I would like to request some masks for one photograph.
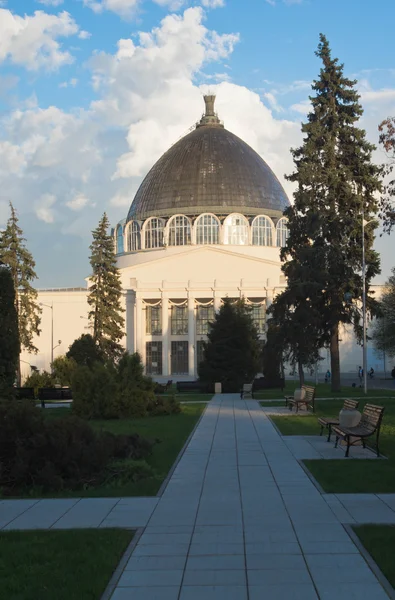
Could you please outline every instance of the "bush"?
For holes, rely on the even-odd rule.
[[[66,489],[78,489],[100,485],[107,480],[109,471],[114,461],[122,459],[137,460],[145,458],[151,454],[154,443],[137,435],[125,435],[119,436],[106,432],[96,432],[84,421],[74,416],[50,420],[44,418],[43,413],[28,401],[5,401],[0,404],[0,487],[5,495],[28,488],[39,488],[45,492]],[[135,468],[134,477],[140,477],[145,468],[144,465]],[[131,471],[129,466],[127,472],[131,477]]]
[[[38,371],[34,371],[25,379],[23,387],[34,388],[35,396],[38,397],[38,388],[49,388],[53,387],[54,383],[53,378],[51,374],[44,370],[44,371],[40,372]]]
[[[111,366],[95,363],[92,369],[85,366],[77,367],[73,375],[72,380],[73,399],[72,408],[74,413],[79,416],[87,419],[98,418],[110,419],[118,416],[116,411],[115,400],[117,389],[114,370]]]
[[[66,355],[66,358],[72,359],[80,366],[85,366],[92,368],[94,364],[98,362],[103,363],[104,359],[103,355],[101,351],[90,334],[83,334],[72,343]]]
[[[156,397],[153,403],[149,405],[148,410],[150,415],[153,416],[176,414],[181,412],[181,406],[179,402],[174,395],[166,397],[164,396]]]
[[[75,371],[77,367],[77,363],[73,358],[69,358],[65,356],[60,356],[53,360],[52,367],[52,378],[54,384],[58,384],[62,386],[71,386],[72,378]]]

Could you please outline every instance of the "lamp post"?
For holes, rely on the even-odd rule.
[[[52,372],[53,356],[54,345],[53,342],[53,303],[52,301],[51,305],[42,303],[40,303],[40,306],[44,306],[50,308],[51,310],[51,370]]]
[[[365,249],[365,227],[369,224],[375,222],[375,220],[366,221],[364,218],[364,212],[362,209],[362,300],[363,322],[363,373],[364,389],[364,393],[367,394],[367,329],[366,306],[366,272]]]

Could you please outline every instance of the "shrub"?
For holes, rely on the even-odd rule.
[[[149,406],[149,415],[154,416],[176,414],[181,412],[181,405],[174,395],[169,396],[164,396],[156,397],[154,402]]]
[[[0,486],[4,494],[9,494],[19,489],[39,488],[45,491],[52,491],[97,486],[106,481],[114,460],[125,459],[132,460],[143,459],[151,454],[153,443],[137,435],[125,435],[119,436],[106,432],[96,432],[84,421],[74,416],[50,420],[29,401],[5,401],[0,404]],[[141,468],[136,468],[132,480],[144,471],[144,464]]]
[[[72,408],[74,413],[79,416],[87,419],[96,418],[110,419],[118,416],[115,403],[117,389],[114,368],[109,365],[95,363],[91,369],[85,366],[77,367],[72,378],[73,400]]]
[[[72,343],[66,355],[66,358],[72,359],[80,366],[85,366],[92,368],[95,363],[104,361],[103,355],[101,351],[90,334],[83,334]]]
[[[53,387],[54,383],[53,378],[51,374],[44,370],[43,372],[36,371],[32,372],[26,379],[24,382],[24,387],[34,388],[35,396],[38,397],[38,388],[48,388]]]
[[[77,363],[73,358],[69,358],[65,356],[60,356],[53,360],[52,367],[52,373],[53,383],[59,384],[62,386],[71,386],[72,378],[75,371],[77,367]]]

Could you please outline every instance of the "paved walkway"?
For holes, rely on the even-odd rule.
[[[155,509],[124,570],[111,600],[270,600],[357,599],[382,600],[388,597],[341,524],[339,509],[347,510],[337,496],[328,495],[327,500],[320,494],[256,401],[241,402],[235,395],[224,395],[212,401]],[[377,501],[394,514],[390,507],[375,496]],[[352,497],[347,507],[352,510]]]

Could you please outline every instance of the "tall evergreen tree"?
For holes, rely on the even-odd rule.
[[[4,266],[0,266],[0,371],[0,399],[9,395],[15,380],[19,358],[20,349],[17,312],[15,306],[15,291],[12,276],[10,270]]]
[[[225,299],[211,326],[208,335],[208,341],[204,348],[204,357],[198,368],[199,376],[202,381],[212,386],[217,382],[221,382],[224,392],[238,392],[244,383],[251,382],[260,369],[262,352],[257,331],[254,325],[250,312],[242,299],[233,305],[229,299]]]
[[[360,328],[362,285],[362,220],[371,221],[379,209],[375,194],[381,189],[380,170],[370,158],[375,147],[367,142],[364,130],[357,127],[357,122],[363,113],[355,87],[356,82],[345,77],[342,64],[332,57],[327,38],[321,34],[317,54],[323,64],[319,78],[311,85],[315,95],[311,97],[312,109],[302,127],[304,141],[300,148],[292,150],[296,171],[287,178],[297,185],[293,205],[284,211],[289,221],[289,236],[286,247],[282,249],[283,269],[288,281],[288,289],[298,289],[299,298],[309,302],[315,316],[320,315],[323,333],[322,342],[329,344],[331,356],[332,391],[340,390],[339,325],[353,323],[357,334],[362,333]],[[372,249],[374,238],[374,224],[370,224],[365,231],[367,293],[370,280],[380,271],[378,254]],[[375,301],[367,294],[368,309],[375,310]],[[351,294],[353,302],[346,300]],[[305,334],[310,335],[307,327]]]
[[[18,225],[18,219],[12,203],[10,203],[11,215],[7,223],[6,228],[0,235],[0,262],[9,267],[15,290],[15,307],[17,312],[20,342],[21,347],[31,353],[37,353],[37,349],[33,342],[33,337],[40,334],[41,309],[37,302],[37,292],[31,283],[37,277],[35,271],[35,262],[31,254],[26,247],[22,230]],[[20,368],[18,362],[18,382],[20,385]]]
[[[379,133],[380,131],[379,141],[385,152],[388,159],[387,163],[383,165],[383,173],[387,178],[387,183],[384,188],[380,206],[380,215],[383,221],[385,231],[390,233],[395,224],[395,180],[393,177],[393,173],[395,165],[395,117],[389,117],[379,124]]]
[[[91,252],[90,262],[92,268],[91,283],[89,290],[88,302],[91,308],[89,317],[93,324],[93,340],[107,359],[113,360],[120,356],[123,350],[119,343],[124,335],[124,319],[122,315],[121,299],[122,293],[120,277],[116,262],[113,238],[109,233],[109,222],[105,212],[97,227],[93,232],[93,241],[90,246]]]

